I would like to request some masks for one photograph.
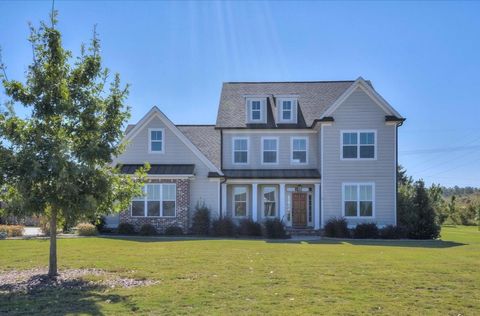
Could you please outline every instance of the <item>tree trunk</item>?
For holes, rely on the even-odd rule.
[[[50,221],[50,246],[49,265],[49,269],[48,276],[51,277],[55,277],[58,275],[57,270],[57,249],[56,244],[57,222],[57,210],[52,208],[51,216]]]

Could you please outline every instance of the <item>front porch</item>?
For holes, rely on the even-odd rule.
[[[284,222],[287,229],[291,231],[300,230],[319,230],[321,226],[320,193],[320,179],[228,179],[222,186],[222,216],[230,217],[236,221],[247,218],[251,219],[258,222],[273,218],[278,218]]]

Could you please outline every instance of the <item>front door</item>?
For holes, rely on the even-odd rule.
[[[292,223],[294,227],[305,227],[307,224],[307,218],[306,214],[307,208],[306,197],[307,199],[307,193],[292,193],[292,199],[293,203],[292,208]]]

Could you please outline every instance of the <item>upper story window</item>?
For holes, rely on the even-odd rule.
[[[133,198],[131,208],[131,215],[135,217],[176,217],[176,184],[172,183],[165,184],[148,184],[143,188],[144,196],[137,197]]]
[[[277,164],[278,162],[278,138],[266,137],[262,139],[262,163],[265,164]]]
[[[297,123],[297,102],[296,98],[279,98],[277,104],[278,102],[279,112],[279,123]]]
[[[264,98],[247,98],[247,123],[265,123],[266,121],[266,99]]]
[[[374,211],[374,185],[370,183],[351,184],[349,183],[343,185],[343,213],[345,217],[373,217]]]
[[[342,145],[341,155],[341,159],[362,159],[371,160],[376,159],[376,131],[342,131],[341,139]]]
[[[263,188],[263,207],[264,217],[275,217],[276,215],[276,197],[277,195],[275,186],[266,186],[264,187]]]
[[[164,153],[164,129],[149,129],[149,152],[152,153]]]
[[[248,164],[248,142],[249,142],[248,138],[233,138],[233,163],[236,164]]]
[[[291,160],[292,164],[307,164],[308,150],[308,138],[306,137],[292,137],[291,142],[292,149],[291,156]]]

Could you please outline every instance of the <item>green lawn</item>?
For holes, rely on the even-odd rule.
[[[131,314],[287,314],[339,314],[344,315],[363,314],[480,315],[480,232],[474,227],[445,227],[442,232],[442,241],[375,241],[369,242],[328,240],[316,243],[300,242],[276,242],[253,240],[189,240],[171,241],[138,238],[126,240],[102,238],[63,239],[58,242],[60,268],[98,268],[116,272],[123,276],[154,279],[161,282],[153,286],[127,289],[46,291],[35,295],[0,295],[0,314],[103,314],[108,315]],[[0,270],[23,269],[45,266],[47,262],[48,242],[41,240],[0,240]]]

